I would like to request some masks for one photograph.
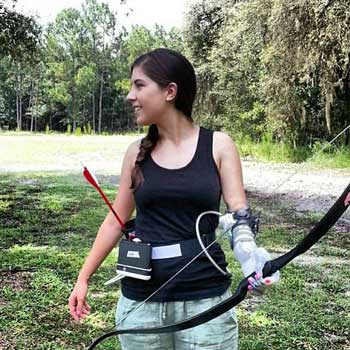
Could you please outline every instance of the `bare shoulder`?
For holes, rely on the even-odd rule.
[[[139,148],[141,143],[141,139],[138,139],[130,144],[125,154],[125,161],[129,162],[134,163],[136,159],[139,152]]]
[[[223,152],[227,152],[229,150],[234,150],[237,152],[236,146],[234,142],[230,136],[223,132],[215,131],[213,137],[213,144],[214,152],[218,152],[216,153],[220,154]]]

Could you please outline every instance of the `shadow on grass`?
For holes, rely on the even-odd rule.
[[[298,211],[286,199],[284,195],[278,194],[268,194],[260,192],[247,192],[248,199],[261,221],[261,233],[258,239],[260,243],[273,251],[279,248],[289,249],[298,243],[324,215],[327,211],[321,211],[308,210]],[[318,250],[318,254],[329,255],[333,255],[343,257],[350,257],[350,235],[348,234],[350,230],[350,220],[341,218],[335,225],[317,244],[314,249]],[[333,204],[336,198],[330,199],[328,196],[320,195],[313,198],[316,202],[329,203],[329,209]]]
[[[119,292],[118,288],[107,290],[101,284],[114,274],[114,256],[109,256],[92,282],[91,289],[100,291],[100,297],[92,297],[90,302],[94,310],[99,310],[99,314],[92,315],[88,321],[79,325],[72,322],[67,305],[67,301],[75,280],[95,237],[98,228],[108,210],[96,191],[80,175],[54,174],[14,174],[2,176],[0,180],[0,305],[1,309],[0,328],[0,347],[7,350],[42,349],[82,349],[97,333],[113,324],[115,303]],[[115,197],[116,186],[103,185],[106,194],[111,200]],[[105,349],[116,349],[115,340],[110,342]]]
[[[82,325],[73,323],[68,313],[67,300],[79,270],[90,248],[100,224],[108,210],[96,191],[78,175],[54,174],[3,175],[0,180],[0,305],[1,309],[0,328],[0,346],[7,350],[45,349],[54,350],[82,349],[96,336],[114,324],[114,312],[119,293],[119,287],[105,288],[102,282],[114,275],[115,256],[111,254],[92,279],[89,303],[92,307],[93,313]],[[250,296],[238,307],[241,337],[240,350],[261,349],[345,349],[350,346],[346,315],[350,312],[349,298],[347,292],[350,281],[349,265],[306,266],[289,265],[282,273],[281,283],[262,298]],[[255,193],[248,193],[249,199],[256,211],[261,213],[263,223],[259,242],[272,251],[290,248],[295,245],[319,218],[316,214],[301,216],[277,198]],[[323,249],[332,249],[333,254],[350,247],[346,232],[339,234],[333,231],[317,245]],[[114,196],[118,177],[99,177],[107,196],[112,200]],[[226,251],[230,268],[233,273],[232,289],[236,287],[241,277],[238,264],[234,259],[231,251]],[[102,345],[105,350],[120,349],[119,344],[114,339]],[[329,254],[329,250],[320,254]]]

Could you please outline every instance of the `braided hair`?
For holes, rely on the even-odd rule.
[[[137,58],[131,66],[131,73],[136,66],[141,67],[144,73],[161,87],[165,88],[172,82],[176,83],[178,88],[175,100],[175,108],[182,112],[192,122],[192,108],[196,93],[196,79],[194,69],[191,63],[181,54],[173,50],[163,48],[159,48],[142,55]],[[156,124],[151,124],[146,135],[140,142],[139,150],[131,176],[131,188],[135,192],[143,182],[144,178],[140,166],[150,155],[159,140],[159,132]]]

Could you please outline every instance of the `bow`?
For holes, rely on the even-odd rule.
[[[255,271],[251,275],[243,279],[239,284],[234,294],[229,298],[209,309],[193,317],[174,324],[163,326],[149,328],[129,329],[118,329],[104,334],[95,340],[87,349],[92,350],[102,341],[107,338],[121,334],[155,334],[175,332],[191,328],[200,325],[213,319],[221,315],[238,304],[245,299],[248,291],[248,278],[254,276]],[[295,247],[283,255],[265,263],[263,270],[263,277],[267,277],[286,266],[290,262],[298,256],[305,252],[321,239],[338,220],[350,205],[350,183],[341,195],[325,215]]]

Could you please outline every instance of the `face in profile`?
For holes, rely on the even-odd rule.
[[[154,81],[145,74],[140,66],[136,66],[132,71],[131,80],[131,88],[127,96],[127,99],[130,103],[134,111],[135,120],[138,125],[145,125],[156,124],[159,119],[165,111],[167,90],[161,87]]]

